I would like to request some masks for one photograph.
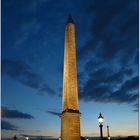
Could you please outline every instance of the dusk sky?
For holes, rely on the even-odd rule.
[[[76,36],[77,70],[78,83],[79,105],[79,111],[82,113],[81,118],[81,136],[100,136],[97,117],[101,111],[104,118],[103,129],[105,137],[107,123],[110,127],[110,136],[119,136],[138,135],[138,75],[138,55],[139,57],[138,38],[139,31],[138,28],[138,4],[139,0],[51,0],[1,0],[2,16],[1,20],[2,28],[2,51],[2,116],[2,138],[12,137],[16,134],[18,137],[29,136],[35,136],[58,137],[60,136],[61,121],[59,117],[62,107],[62,98],[64,43],[64,38],[65,26],[70,13],[75,24]]]

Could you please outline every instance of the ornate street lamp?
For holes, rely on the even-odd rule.
[[[102,140],[103,138],[103,133],[102,129],[103,125],[103,117],[101,113],[100,112],[98,119],[100,130],[100,136]]]

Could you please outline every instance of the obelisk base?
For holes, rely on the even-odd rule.
[[[81,140],[80,127],[80,118],[81,114],[78,110],[74,110],[68,109],[64,111],[63,111],[61,115],[61,140]]]

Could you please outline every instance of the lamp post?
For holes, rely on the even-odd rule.
[[[100,112],[98,119],[100,130],[100,136],[102,140],[103,138],[103,133],[102,129],[103,125],[103,117],[101,113]]]
[[[108,124],[107,126],[107,136],[109,140],[110,140],[109,128]]]

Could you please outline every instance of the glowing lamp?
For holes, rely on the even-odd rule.
[[[101,113],[100,112],[98,119],[99,124],[101,125],[103,122],[103,117]]]
[[[100,130],[100,132],[101,140],[103,139],[103,133],[102,129],[103,125],[103,117],[101,113],[100,112],[98,119]]]

